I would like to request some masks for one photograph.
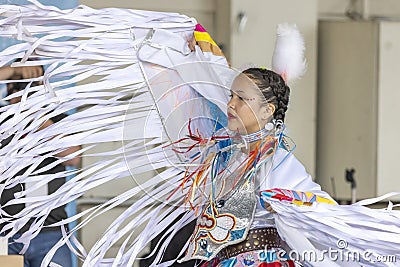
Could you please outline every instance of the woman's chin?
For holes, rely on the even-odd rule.
[[[228,123],[227,127],[230,131],[237,132],[238,129],[237,126],[233,124],[228,121]]]
[[[247,131],[244,129],[240,127],[238,127],[238,125],[228,123],[228,125],[227,126],[229,130],[238,134],[243,135],[247,134]]]

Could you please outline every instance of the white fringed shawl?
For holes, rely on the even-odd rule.
[[[9,238],[32,218],[38,218],[18,241],[25,244],[24,252],[32,238],[37,235],[50,211],[80,197],[87,191],[105,183],[125,177],[157,171],[154,177],[136,187],[132,181],[133,188],[103,204],[94,207],[53,226],[60,226],[86,216],[76,227],[64,235],[70,239],[61,240],[46,257],[41,266],[47,266],[57,248],[66,242],[84,261],[84,266],[130,266],[144,247],[187,209],[180,208],[182,197],[180,191],[166,200],[181,182],[184,160],[165,145],[187,134],[187,118],[205,117],[211,119],[210,106],[223,117],[228,94],[226,90],[216,90],[222,88],[218,69],[228,69],[224,58],[202,53],[199,49],[192,54],[186,43],[192,36],[196,21],[189,17],[172,13],[117,9],[95,10],[85,6],[80,6],[73,10],[62,10],[42,5],[36,1],[31,1],[33,5],[27,6],[0,5],[0,14],[5,17],[0,22],[0,36],[18,38],[24,42],[0,52],[1,66],[5,65],[15,58],[23,58],[21,63],[14,63],[15,66],[48,64],[44,76],[30,81],[42,80],[45,85],[25,89],[11,97],[23,95],[21,103],[1,108],[0,131],[2,140],[14,134],[12,141],[0,149],[1,165],[1,191],[18,184],[32,182],[41,185],[70,173],[35,176],[51,165],[35,171],[36,166],[46,157],[50,157],[71,146],[84,145],[82,150],[65,158],[59,158],[57,164],[84,152],[84,157],[103,156],[114,156],[108,159],[100,160],[82,170],[74,171],[75,177],[67,182],[53,194],[36,197],[27,196],[37,187],[29,187],[6,204],[27,204],[19,214],[11,216],[1,209],[2,221],[7,223],[3,229]],[[71,234],[84,226],[91,220],[134,197],[138,200],[118,217],[88,253]],[[119,150],[93,154],[89,150],[100,143],[120,141],[124,144]],[[73,109],[77,112],[43,130],[37,131],[40,125],[50,118]],[[105,259],[105,254],[122,236],[126,238],[115,259]],[[169,236],[193,219],[193,213],[189,212],[164,234]],[[203,129],[201,133],[207,136],[213,129],[214,123],[200,119],[192,123]],[[32,165],[22,176],[15,176],[22,168]],[[146,229],[140,233],[135,229],[144,224]],[[36,61],[25,61],[32,58],[41,59]],[[187,86],[192,80],[198,83]],[[210,62],[222,62],[216,64],[209,66]],[[162,250],[168,244],[160,244]],[[29,91],[35,93],[27,98]],[[132,240],[128,239],[133,235],[137,236]]]
[[[178,14],[120,9],[95,10],[81,5],[73,10],[62,10],[42,5],[34,0],[30,6],[0,5],[0,36],[15,38],[24,41],[0,52],[0,65],[4,66],[16,58],[22,58],[22,62],[13,65],[49,65],[43,77],[26,81],[42,80],[45,85],[30,88],[15,94],[22,95],[21,103],[1,108],[0,123],[1,140],[14,135],[9,145],[0,148],[1,166],[0,191],[18,184],[30,182],[41,185],[70,173],[34,176],[50,166],[35,170],[41,161],[71,146],[85,145],[76,155],[83,153],[85,157],[98,156],[114,156],[97,162],[81,170],[72,172],[76,175],[53,194],[36,197],[27,196],[35,187],[21,192],[7,204],[29,204],[18,214],[10,216],[1,208],[1,219],[10,238],[32,217],[37,219],[18,241],[25,244],[24,251],[43,225],[44,220],[51,210],[81,197],[87,191],[105,183],[125,177],[158,170],[155,176],[117,196],[104,204],[96,206],[52,226],[59,226],[86,217],[49,252],[41,266],[47,266],[58,247],[66,242],[84,262],[82,266],[131,266],[139,253],[151,239],[163,232],[167,240],[196,216],[182,207],[182,193],[170,194],[181,183],[183,168],[187,166],[184,156],[178,155],[165,145],[186,135],[188,118],[205,118],[192,123],[201,130],[204,137],[209,136],[215,124],[207,120],[216,116],[223,120],[227,98],[227,87],[232,76],[224,59],[200,51],[190,52],[187,45],[196,24],[195,20]],[[321,251],[330,247],[337,248],[336,243],[339,237],[348,243],[347,252],[371,250],[376,254],[387,256],[398,253],[400,247],[399,212],[366,209],[360,205],[340,206],[315,205],[311,207],[301,207],[273,201],[272,206],[277,212],[275,216],[279,232],[292,248],[299,251],[310,249]],[[89,251],[85,250],[72,234],[94,219],[134,197],[138,199],[114,221]],[[93,154],[89,150],[102,142],[122,142],[123,146],[117,150]],[[48,119],[73,109],[77,112],[39,132],[38,127]],[[125,239],[115,258],[107,259],[104,254],[124,235]],[[312,266],[359,266],[358,262],[337,264],[329,259],[322,264],[307,263]],[[397,263],[385,262],[373,263],[363,259],[363,266],[395,266]],[[31,166],[22,176],[14,176],[26,166]],[[185,213],[183,217],[168,228],[178,215]],[[167,246],[166,242],[159,245],[161,253]],[[57,163],[66,162],[67,158],[59,158]],[[138,233],[139,226],[145,226],[144,230]],[[40,61],[26,61],[34,57]],[[163,256],[159,252],[156,262]],[[29,91],[35,93],[27,98]]]

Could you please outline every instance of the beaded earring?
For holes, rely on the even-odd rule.
[[[273,129],[274,129],[275,126],[274,125],[272,122],[268,122],[264,127],[266,130],[271,131]]]

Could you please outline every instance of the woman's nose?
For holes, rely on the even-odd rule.
[[[232,109],[234,109],[234,104],[232,100],[230,100],[227,104],[228,107]]]
[[[233,96],[227,104],[228,107],[232,109],[236,108],[235,107],[235,103],[234,98]]]

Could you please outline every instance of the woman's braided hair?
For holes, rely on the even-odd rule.
[[[248,77],[253,80],[260,90],[268,103],[272,103],[275,107],[275,111],[273,116],[276,121],[280,121],[284,122],[285,117],[285,113],[287,110],[289,101],[290,89],[286,84],[282,77],[278,74],[270,70],[265,69],[261,68],[250,68],[242,72],[244,74]]]

